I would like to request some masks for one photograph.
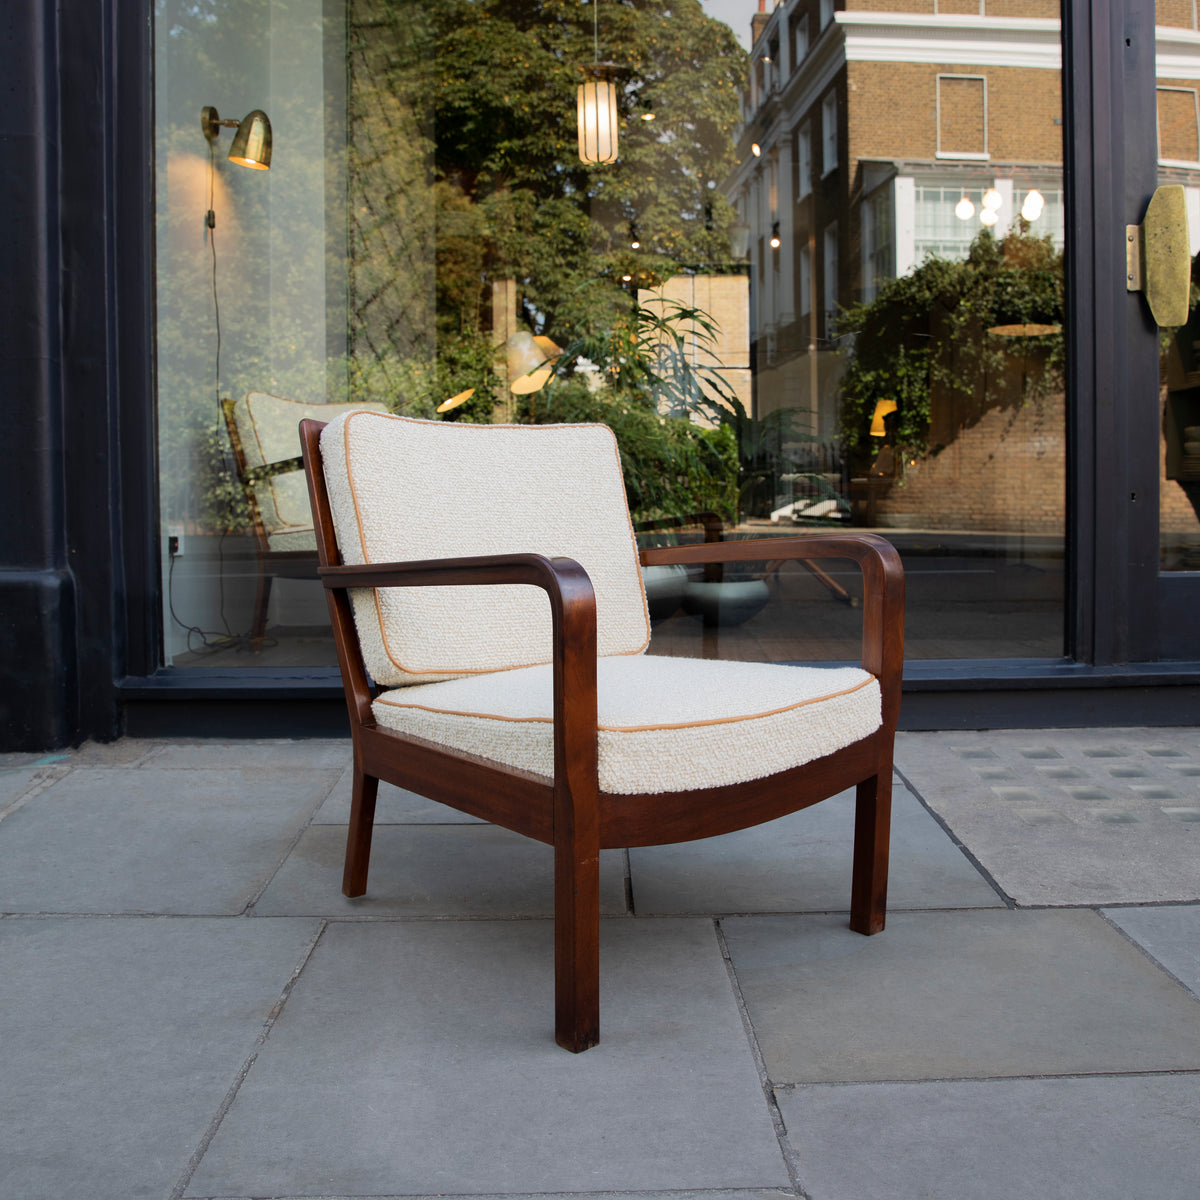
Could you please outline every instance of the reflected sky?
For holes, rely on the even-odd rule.
[[[730,26],[742,46],[748,51],[750,47],[750,26],[752,18],[758,7],[756,0],[701,0],[702,7],[709,16],[724,22]],[[774,4],[769,0],[768,11],[773,10]]]

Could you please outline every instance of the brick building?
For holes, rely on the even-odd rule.
[[[752,23],[751,69],[739,146],[740,166],[725,186],[750,234],[751,320],[756,412],[792,409],[813,440],[815,468],[845,476],[839,449],[838,382],[847,362],[837,320],[841,306],[874,298],[882,280],[907,274],[928,257],[963,258],[985,220],[1000,238],[1023,213],[1032,231],[1064,244],[1062,56],[1059,0],[787,0],[768,12],[762,0]],[[1013,529],[1013,489],[1039,494],[1037,530],[1062,530],[1066,424],[1060,395],[1049,404],[1058,421],[1037,416],[1038,435],[1017,436],[1034,418],[993,415],[984,425],[1007,431],[1002,443],[983,440],[980,428],[946,460],[916,463],[916,473],[938,479],[936,503],[928,480],[904,497],[872,506],[872,515],[885,524]],[[1192,0],[1167,0],[1156,7],[1160,181],[1186,185],[1193,255],[1200,246],[1200,125],[1197,114],[1200,44]],[[969,481],[995,498],[991,506],[955,489]],[[1030,471],[1015,478],[1004,455],[1018,455]]]

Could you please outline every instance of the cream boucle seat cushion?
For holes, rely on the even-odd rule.
[[[335,419],[321,433],[321,450],[340,554],[347,565],[519,553],[570,557],[585,567],[596,593],[598,651],[602,655],[639,655],[649,642],[649,625],[615,437],[604,425],[481,426],[354,412]],[[376,682],[387,687],[548,663],[552,657],[550,608],[545,592],[530,585],[356,589],[350,591],[363,662]]]
[[[639,656],[602,658],[597,665],[599,785],[602,792],[620,794],[692,790],[744,782],[812,761],[868,736],[880,726],[880,691],[876,678],[860,668],[812,668],[728,661]],[[553,772],[551,667],[538,667],[402,688],[383,693],[372,706],[379,725],[552,778]]]

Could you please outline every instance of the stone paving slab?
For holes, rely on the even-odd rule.
[[[1195,1200],[1198,1190],[1196,1131],[1200,1121],[1200,1078],[1195,1075],[1134,1075],[1114,1078],[1064,1078],[806,1087],[781,1092],[777,1098],[799,1166],[799,1182],[808,1200],[916,1200]]]
[[[374,822],[376,826],[388,824],[484,824],[480,819],[421,796],[411,791],[379,782]],[[314,818],[314,823],[346,826],[349,821],[352,797],[352,770],[347,768]]]
[[[317,768],[343,770],[352,760],[352,746],[349,738],[302,738],[217,741],[213,739],[190,742],[173,740],[165,744],[152,760],[153,766],[160,769],[183,769],[214,766],[214,758],[224,767],[259,768]]]
[[[0,1193],[8,1200],[116,1200],[170,1196],[320,926],[312,920],[253,921],[212,918],[8,918],[0,921]]]
[[[7,814],[8,809],[30,793],[43,789],[68,773],[70,768],[66,766],[11,766],[0,770],[0,819]]]
[[[1089,911],[978,911],[890,914],[886,931],[869,938],[851,932],[842,919],[829,916],[765,916],[722,919],[721,925],[770,1078],[776,1083],[903,1080],[1094,1073],[1200,1070],[1200,1003],[1097,914]]]
[[[956,733],[907,733],[897,736],[896,767],[905,779],[946,822],[1008,895],[1021,905],[1095,905],[1200,900],[1200,747],[1193,729],[1101,729]]]
[[[0,822],[0,912],[93,913],[230,914],[242,911],[268,880],[307,820],[337,778],[335,771],[312,768],[191,769],[184,771],[118,767],[78,767]]]
[[[854,793],[850,790],[810,808],[766,824],[714,838],[671,845],[631,849],[630,856],[633,902],[637,914],[849,911],[854,818]],[[888,907],[894,909],[1004,906],[1000,896],[930,815],[902,785],[894,788]]]
[[[188,1187],[187,1196],[463,1195],[789,1187],[783,1159],[711,922],[681,919],[602,922],[601,1044],[579,1056],[563,1052],[553,1042],[552,929],[549,922],[344,923],[328,927]]]
[[[1102,910],[1104,916],[1131,938],[1200,999],[1200,905],[1191,905]]]
[[[307,829],[254,908],[257,915],[325,915],[336,918],[401,917],[545,917],[553,914],[553,847],[490,824],[473,824],[377,826],[374,831],[367,893],[352,901],[341,894],[346,837],[345,826],[313,825]],[[612,916],[626,913],[624,852],[601,850],[601,911]]]
[[[717,1189],[713,1190],[674,1190],[640,1191],[636,1194],[636,1200],[795,1200],[795,1192],[791,1190],[767,1189]],[[630,1193],[622,1192],[556,1193],[539,1193],[494,1193],[456,1196],[454,1200],[632,1200]],[[428,1200],[407,1194],[387,1196],[375,1195],[368,1200]],[[342,1195],[308,1198],[304,1200],[362,1200],[361,1197]],[[244,1196],[232,1197],[199,1198],[199,1200],[260,1200],[260,1198]],[[435,1200],[445,1200],[439,1194]]]

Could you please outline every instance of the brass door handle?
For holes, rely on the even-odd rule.
[[[1190,303],[1191,265],[1185,193],[1183,185],[1166,185],[1157,188],[1150,201],[1141,224],[1126,226],[1126,243],[1127,291],[1142,291],[1159,327],[1178,327],[1187,323]]]

